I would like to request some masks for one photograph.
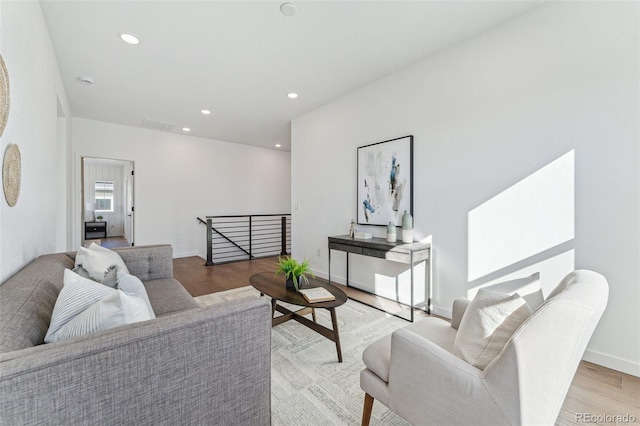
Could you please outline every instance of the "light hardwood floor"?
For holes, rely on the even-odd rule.
[[[587,424],[604,425],[621,424],[640,424],[640,378],[626,374],[582,360],[578,368],[556,423],[561,426]],[[253,273],[274,271],[277,258],[269,258],[250,261],[230,263],[205,267],[203,258],[195,257],[174,259],[174,276],[182,283],[193,297],[249,285],[249,278]],[[341,286],[350,297],[371,305],[385,304],[385,309],[393,309],[395,304],[352,288],[347,289]]]

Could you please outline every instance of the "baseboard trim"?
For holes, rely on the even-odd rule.
[[[609,368],[618,371],[638,377],[640,377],[640,364],[636,362],[600,352],[595,350],[587,349],[583,356],[583,360]]]
[[[192,252],[188,252],[176,253],[174,251],[173,257],[176,258],[182,258],[186,257],[199,256],[199,253],[196,251],[190,251]]]
[[[433,305],[432,304],[431,313],[440,317],[445,318],[450,320],[452,317],[452,311],[451,309],[447,309],[437,306]]]

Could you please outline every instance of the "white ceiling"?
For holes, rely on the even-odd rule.
[[[272,148],[280,142],[283,150],[290,150],[290,121],[350,92],[536,7],[540,2],[530,1],[294,1],[298,13],[291,18],[280,13],[281,1],[75,1],[42,0],[42,5],[73,116],[140,127],[144,119],[174,125],[171,132],[182,133],[182,126],[191,128],[189,135]],[[142,42],[135,46],[124,44],[117,35],[122,32],[134,33]],[[94,78],[94,85],[79,82],[80,75]],[[297,92],[300,96],[293,101],[286,96],[288,92]],[[212,110],[211,116],[202,116],[200,109]]]

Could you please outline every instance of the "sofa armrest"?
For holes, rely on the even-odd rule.
[[[145,281],[168,278],[173,278],[173,250],[171,245],[166,244],[164,245],[159,245],[139,246],[123,248],[115,248],[114,251],[118,253],[123,260],[131,274],[137,276],[140,280]]]
[[[211,420],[221,424],[270,424],[271,326],[271,307],[264,299],[246,298],[100,332],[91,335],[3,354],[0,361],[0,424],[200,424]]]
[[[454,300],[453,304],[452,311],[451,327],[457,330],[458,329],[464,313],[472,300],[465,298],[459,298]]]
[[[490,424],[495,425],[506,424],[505,418],[495,409],[496,405],[486,389],[484,383],[485,373],[425,338],[406,329],[399,329],[392,334],[391,353],[391,361],[389,375],[389,408],[397,413],[411,424],[424,424],[426,418],[430,424],[451,424],[451,417],[454,412],[458,424]]]

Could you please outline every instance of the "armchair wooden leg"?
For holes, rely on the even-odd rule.
[[[362,426],[368,426],[370,422],[370,418],[371,416],[374,399],[372,396],[365,392],[364,405],[362,419]]]

